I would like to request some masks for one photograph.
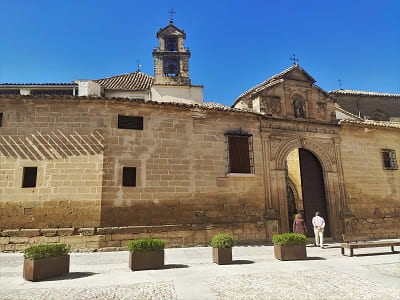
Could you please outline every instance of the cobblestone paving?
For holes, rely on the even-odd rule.
[[[177,299],[176,291],[172,282],[168,281],[152,283],[144,283],[136,284],[94,288],[77,288],[39,289],[41,288],[25,290],[0,290],[0,299],[5,300],[35,300],[40,299],[53,300],[80,299],[84,300],[95,299],[154,299]]]
[[[208,285],[216,294],[221,299],[375,299],[383,299],[387,300],[396,299],[400,299],[400,289],[390,288],[374,282],[359,278],[346,274],[328,270],[320,271],[315,271],[269,273],[217,277],[208,280]]]
[[[400,279],[400,262],[398,263],[390,263],[378,265],[369,265],[364,267],[368,267],[366,268],[377,271],[380,273],[390,276],[399,278]],[[400,280],[399,281],[399,286],[400,284]]]

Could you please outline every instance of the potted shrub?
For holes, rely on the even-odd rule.
[[[274,253],[276,258],[280,260],[296,260],[307,259],[306,248],[307,239],[305,235],[294,233],[285,233],[283,234],[273,236],[272,241],[274,244]]]
[[[129,266],[132,271],[139,270],[153,269],[162,268],[164,265],[164,255],[165,241],[159,239],[145,238],[143,239],[132,240],[128,242],[129,258]]]
[[[30,281],[38,281],[49,278],[58,276],[69,273],[70,256],[68,254],[70,246],[63,244],[50,244],[48,245],[39,245],[30,247],[24,250],[24,255],[23,278]]]
[[[213,248],[213,262],[219,264],[219,265],[232,263],[232,248],[234,244],[234,242],[231,236],[227,234],[217,234],[212,238],[211,245]]]

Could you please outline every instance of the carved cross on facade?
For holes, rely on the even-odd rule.
[[[298,64],[299,59],[296,58],[294,53],[290,59],[291,60],[293,60],[293,64],[295,65]]]
[[[173,15],[176,14],[176,10],[175,12],[173,8],[169,11],[168,12],[171,16],[170,20],[172,21],[173,19]]]

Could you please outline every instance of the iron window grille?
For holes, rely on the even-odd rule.
[[[0,127],[2,127],[3,113],[4,112],[0,112]]]
[[[239,130],[234,132],[229,132],[225,134],[226,138],[226,147],[227,159],[228,163],[227,170],[228,173],[235,173],[254,174],[255,172],[254,158],[253,141],[252,135]]]
[[[395,150],[389,149],[383,149],[381,150],[383,161],[383,165],[384,169],[389,170],[397,170],[398,168],[398,166],[396,158]]]

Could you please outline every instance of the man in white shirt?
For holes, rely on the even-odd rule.
[[[314,227],[315,240],[315,244],[317,247],[319,244],[322,249],[323,247],[323,235],[324,231],[325,223],[324,219],[321,217],[319,212],[316,212],[315,215],[312,220],[312,223]]]

